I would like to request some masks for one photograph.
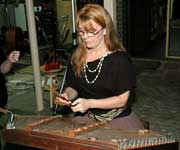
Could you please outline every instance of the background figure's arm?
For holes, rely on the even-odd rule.
[[[18,51],[12,51],[9,55],[7,59],[8,60],[6,60],[2,63],[0,68],[2,73],[4,74],[8,73],[11,69],[13,65],[13,63],[17,62],[19,60],[20,52]]]

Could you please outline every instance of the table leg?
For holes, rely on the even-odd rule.
[[[54,107],[53,106],[53,94],[51,90],[50,91],[50,108]],[[53,86],[53,76],[50,76],[50,90]]]

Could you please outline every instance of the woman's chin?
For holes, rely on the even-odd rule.
[[[89,49],[93,49],[97,47],[96,45],[92,44],[86,44],[86,48]]]

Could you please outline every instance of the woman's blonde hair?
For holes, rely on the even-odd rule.
[[[79,24],[81,23],[86,31],[90,31],[91,32],[95,31],[91,23],[91,19],[92,20],[98,24],[103,28],[106,29],[106,34],[104,35],[105,41],[106,46],[109,51],[125,51],[125,49],[123,46],[123,45],[119,39],[113,22],[111,17],[107,11],[106,9],[105,9],[101,6],[97,4],[87,4],[81,9],[79,11],[76,18],[76,24],[77,32],[79,29]],[[80,77],[83,73],[83,67],[86,62],[87,53],[87,49],[86,48],[83,44],[80,38],[78,47],[74,52],[72,56],[71,63],[75,72],[75,75]]]

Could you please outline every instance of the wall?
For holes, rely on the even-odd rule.
[[[10,4],[8,6],[7,4],[7,9],[6,9],[4,4],[0,4],[0,27],[4,25],[7,26],[11,26],[9,25],[14,26],[16,24],[15,21],[14,10],[14,6]]]
[[[72,34],[72,13],[71,4],[71,0],[56,0],[56,4],[57,8],[56,7],[57,12],[57,16],[58,26],[60,37],[62,36],[63,25],[64,21],[62,20],[65,20],[65,17],[68,17],[66,29],[65,31],[67,31],[69,29],[70,31],[68,35],[67,40],[66,39],[65,44],[69,44],[67,43],[71,44],[73,43]]]
[[[21,27],[21,28],[23,31],[27,31],[26,16],[24,4],[22,3],[23,4],[19,4],[17,8],[16,6],[14,12],[15,10],[15,14],[16,26]]]

